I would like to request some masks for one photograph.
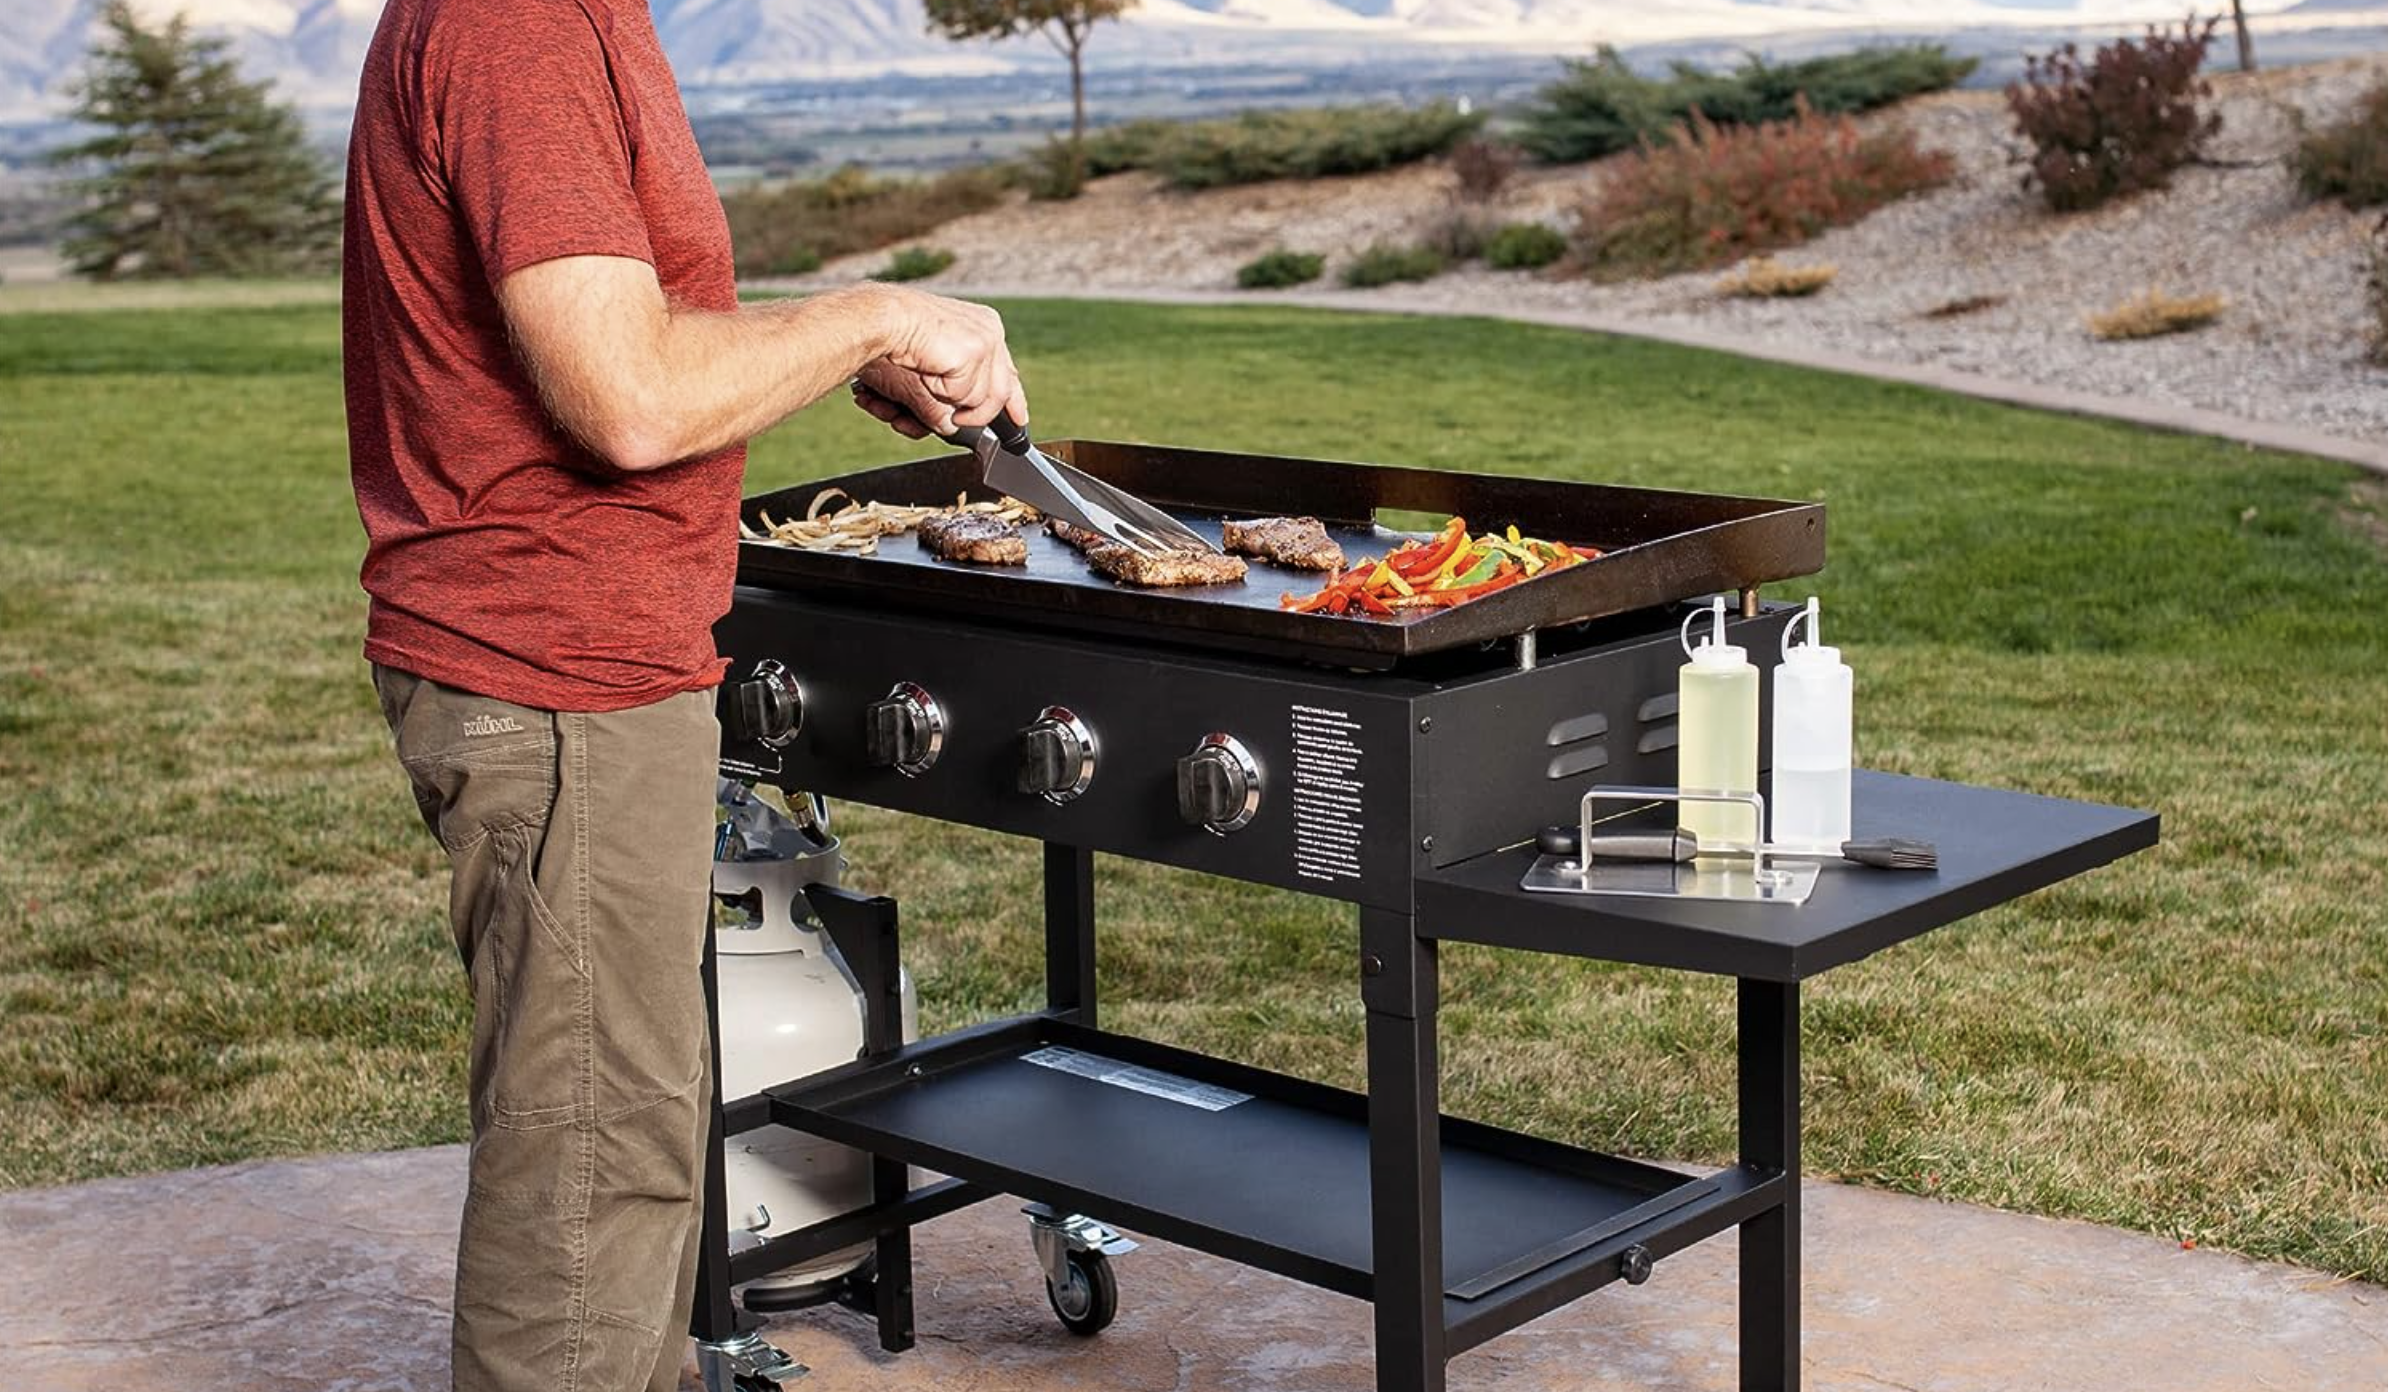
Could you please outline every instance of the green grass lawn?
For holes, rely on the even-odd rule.
[[[2382,491],[2347,468],[1666,347],[1486,322],[1020,302],[1008,311],[1046,432],[1825,499],[1831,508],[1830,627],[1860,674],[1859,753],[1872,766],[2161,809],[2163,848],[1818,980],[1808,992],[1808,1157],[1814,1170],[1876,1185],[2136,1227],[2381,1280],[2388,1268],[2388,632]],[[466,1006],[443,926],[444,870],[401,788],[359,659],[358,530],[346,486],[334,310],[301,305],[0,314],[0,1106],[0,1184],[21,1186],[264,1154],[409,1145],[461,1137]],[[1446,951],[1446,1098],[1454,1111],[1645,1156],[1719,1160],[1732,1150],[1729,983],[1454,947]],[[1362,1076],[1347,909],[1106,859],[1103,984],[1113,1025],[1350,1085]],[[1041,1002],[1032,846],[856,808],[843,815],[857,881],[903,894],[927,1024],[936,1028]],[[837,402],[758,443],[756,489],[917,452]]]

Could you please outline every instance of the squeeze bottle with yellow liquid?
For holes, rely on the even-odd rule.
[[[1720,596],[1711,603],[1711,631],[1696,649],[1690,645],[1689,631],[1698,614],[1687,617],[1680,638],[1690,659],[1679,668],[1678,713],[1678,787],[1684,790],[1749,793],[1757,791],[1759,700],[1758,673],[1741,647],[1726,643],[1725,600]],[[1693,833],[1702,847],[1755,846],[1762,837],[1752,808],[1738,804],[1685,801],[1679,804],[1679,826]]]

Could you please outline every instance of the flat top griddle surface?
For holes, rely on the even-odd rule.
[[[919,541],[917,531],[881,537],[875,555],[863,559],[892,565],[1073,586],[1101,587],[1138,594],[1172,596],[1212,604],[1279,611],[1282,594],[1307,595],[1327,583],[1330,572],[1275,566],[1239,553],[1249,570],[1242,582],[1202,586],[1142,587],[1115,580],[1093,568],[1080,550],[1052,535],[1041,522],[1021,528],[1029,552],[1026,565],[991,565],[940,559]],[[1327,529],[1344,551],[1349,565],[1365,557],[1378,558],[1416,535],[1372,525],[1330,524]],[[1223,545],[1223,517],[1172,506],[1168,511],[1213,543]],[[1421,611],[1402,611],[1391,619],[1376,619],[1380,623],[1403,623],[1426,616]],[[890,586],[910,583],[906,580],[889,579]],[[774,518],[785,520],[778,511],[766,508]]]
[[[1081,553],[1037,527],[1026,529],[1030,555],[1025,567],[941,561],[908,533],[882,537],[874,555],[805,551],[758,540],[741,544],[739,581],[767,588],[837,592],[857,600],[1362,667],[1387,668],[1407,658],[1811,573],[1824,564],[1823,510],[1820,504],[1085,441],[1054,441],[1047,452],[1167,510],[1215,542],[1226,518],[1309,515],[1321,518],[1352,562],[1381,555],[1413,535],[1376,524],[1379,509],[1465,518],[1477,534],[1515,524],[1526,535],[1600,548],[1602,557],[1453,607],[1362,618],[1287,612],[1280,597],[1315,592],[1328,575],[1248,561],[1248,578],[1237,584],[1158,588],[1130,586],[1091,569]],[[989,500],[971,456],[956,454],[807,483],[746,500],[745,521],[800,519],[821,491],[837,487],[858,501],[951,506],[957,496]]]

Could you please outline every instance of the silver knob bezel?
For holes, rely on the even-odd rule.
[[[932,694],[916,683],[904,681],[895,684],[884,699],[898,701],[911,707],[920,715],[926,734],[925,750],[919,758],[910,762],[900,761],[891,766],[901,775],[909,778],[921,776],[936,763],[944,748],[947,724],[943,708]]]
[[[1030,728],[1049,722],[1062,728],[1078,740],[1082,751],[1077,777],[1073,784],[1062,790],[1041,792],[1038,796],[1055,805],[1065,804],[1083,794],[1090,786],[1096,773],[1098,750],[1095,732],[1068,708],[1050,704],[1043,709]]]
[[[1245,776],[1247,791],[1242,805],[1235,815],[1223,821],[1205,821],[1201,826],[1212,834],[1224,836],[1242,828],[1254,820],[1261,805],[1262,793],[1262,775],[1260,765],[1249,749],[1238,738],[1223,732],[1213,732],[1205,735],[1196,748],[1196,754],[1213,749],[1223,750]]]
[[[802,730],[805,716],[805,704],[802,688],[792,672],[782,663],[774,659],[764,659],[755,664],[749,679],[784,688],[790,696],[794,717],[786,733],[776,738],[755,737],[755,742],[767,748],[780,749],[791,743]]]

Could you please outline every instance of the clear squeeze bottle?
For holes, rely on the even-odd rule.
[[[1679,788],[1744,793],[1757,791],[1758,674],[1742,648],[1726,643],[1724,599],[1719,596],[1711,607],[1712,632],[1695,650],[1689,643],[1689,629],[1697,614],[1686,618],[1681,637],[1690,660],[1679,668]],[[1679,824],[1705,847],[1754,845],[1761,837],[1752,810],[1742,805],[1685,801],[1680,805]]]
[[[1795,849],[1837,851],[1851,836],[1851,771],[1854,675],[1835,648],[1821,645],[1818,600],[1810,598],[1807,608],[1785,628],[1783,661],[1775,671],[1772,791],[1767,803],[1774,842]],[[1792,632],[1804,623],[1806,642],[1791,647]]]

